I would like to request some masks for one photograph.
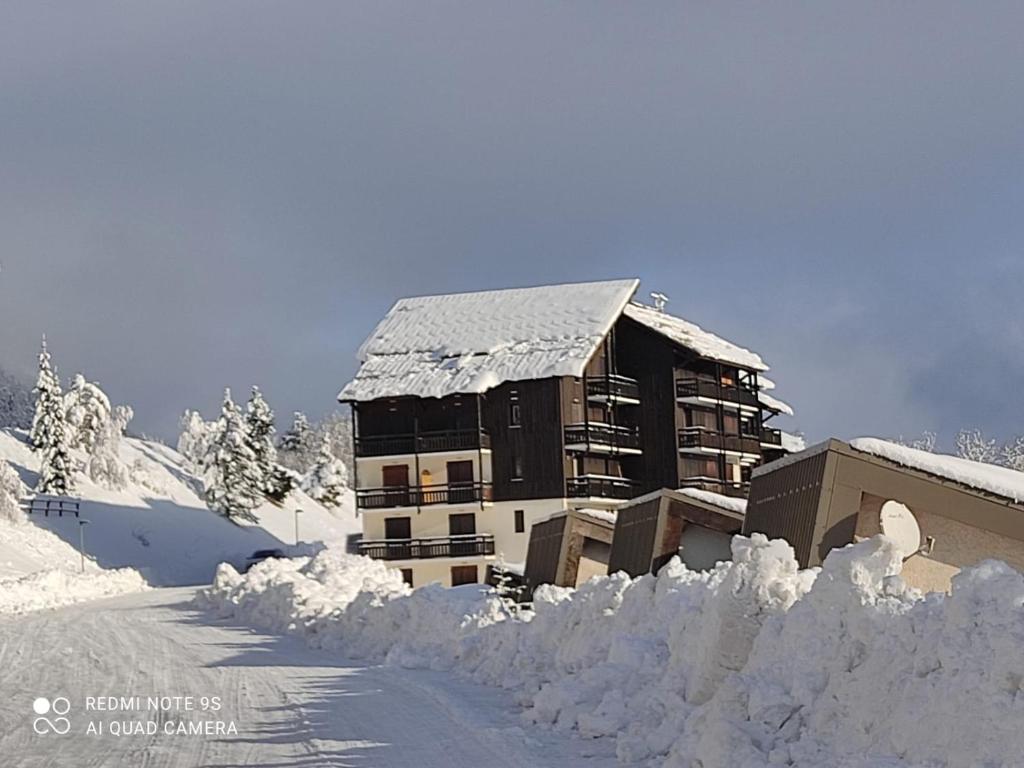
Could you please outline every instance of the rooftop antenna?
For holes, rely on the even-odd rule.
[[[651,292],[650,294],[655,310],[659,312],[664,312],[665,306],[670,297],[660,292]]]

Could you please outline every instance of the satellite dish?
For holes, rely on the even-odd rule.
[[[882,533],[895,541],[898,552],[905,559],[918,552],[921,547],[921,533],[919,525],[911,510],[902,503],[892,500],[888,500],[882,506],[880,514],[880,526]]]

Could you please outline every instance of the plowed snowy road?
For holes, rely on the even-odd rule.
[[[482,767],[613,766],[604,746],[520,726],[516,711],[498,691],[452,680],[449,675],[343,663],[327,654],[309,649],[297,640],[266,635],[216,621],[189,606],[192,589],[165,589],[0,621],[0,764],[7,768],[225,768],[244,765],[271,768],[325,768],[331,766],[445,768]],[[67,735],[35,733],[33,700],[67,696],[71,729]],[[238,734],[169,735],[179,721],[191,723],[203,720],[234,722]],[[142,711],[112,712],[87,710],[87,697],[141,697]],[[147,696],[194,696],[193,711],[154,711],[147,709]],[[112,722],[126,722],[129,729],[153,721],[156,734],[111,735]],[[220,712],[200,712],[202,697],[221,697]],[[103,725],[103,735],[87,734],[90,722]]]

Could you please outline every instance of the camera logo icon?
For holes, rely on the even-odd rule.
[[[66,697],[57,697],[52,700],[44,697],[39,697],[34,700],[32,707],[33,711],[37,716],[33,721],[33,729],[36,734],[41,735],[52,733],[59,735],[67,734],[70,730],[71,726],[69,719],[65,717],[71,709],[70,702]],[[50,714],[56,716],[51,719]]]

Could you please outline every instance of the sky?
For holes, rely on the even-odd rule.
[[[135,430],[173,440],[184,408],[214,413],[225,385],[241,395],[258,383],[283,422],[298,408],[320,417],[355,368],[357,346],[397,298],[410,295],[632,276],[670,297],[667,309],[763,354],[782,395],[798,412],[787,424],[810,438],[937,433],[947,445],[961,426],[977,426],[1001,438],[1024,431],[1018,398],[1024,379],[1024,46],[1024,7],[1018,3],[392,2],[3,3],[0,15],[0,367],[32,377],[42,332],[63,376],[81,371],[136,411]]]

